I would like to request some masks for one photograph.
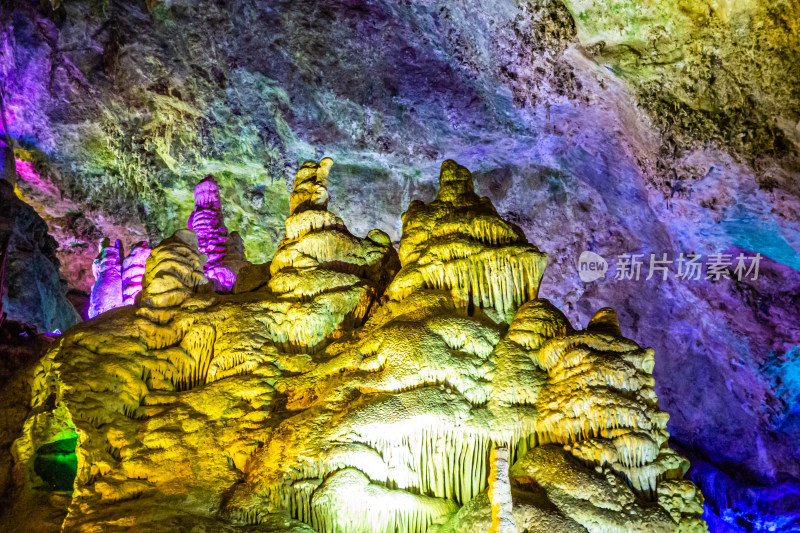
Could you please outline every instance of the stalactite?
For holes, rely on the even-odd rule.
[[[356,469],[348,468],[331,476],[314,492],[311,502],[311,525],[321,533],[344,533],[357,531],[361,533],[425,533],[432,524],[439,522],[458,508],[453,502],[387,489],[379,485],[371,484],[368,478]]]
[[[462,503],[469,501],[487,487],[489,459],[492,444],[489,434],[475,433],[435,425],[430,427],[423,427],[415,431],[382,436],[364,437],[363,442],[377,450],[389,466],[389,480],[400,488],[417,490],[421,493]]]

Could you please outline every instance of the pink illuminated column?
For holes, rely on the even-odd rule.
[[[204,267],[205,274],[216,290],[227,291],[231,289],[236,280],[236,274],[231,268],[231,263],[226,256],[227,249],[228,231],[225,225],[220,203],[219,189],[213,176],[209,175],[194,187],[195,208],[188,220],[188,228],[194,230],[198,238],[199,250],[209,258]]]
[[[91,291],[88,313],[90,319],[108,310],[122,305],[122,274],[121,265],[122,247],[118,239],[112,247],[107,237],[100,242],[99,254],[93,263],[92,270],[96,280]]]

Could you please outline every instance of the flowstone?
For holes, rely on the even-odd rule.
[[[154,249],[148,259],[136,305],[115,309],[70,330],[39,364],[32,379],[32,412],[14,446],[16,494],[3,527],[48,530],[36,516],[63,516],[63,531],[184,530],[400,533],[489,531],[504,531],[704,531],[700,492],[682,477],[688,464],[667,447],[666,414],[659,410],[652,385],[653,352],[623,337],[613,311],[601,309],[585,331],[575,331],[561,312],[537,294],[548,256],[526,241],[519,228],[501,219],[488,200],[475,195],[469,170],[449,160],[442,165],[439,195],[432,203],[413,202],[405,214],[399,256],[385,233],[373,229],[364,239],[351,235],[340,218],[327,210],[330,159],[303,164],[295,179],[285,234],[270,265],[248,267],[228,294],[209,288],[207,263],[193,231],[181,230]],[[49,477],[65,484],[65,467],[54,473],[42,451],[66,449],[76,460],[72,492],[46,498]]]

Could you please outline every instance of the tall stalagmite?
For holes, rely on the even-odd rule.
[[[91,292],[88,314],[90,319],[110,309],[133,304],[136,296],[141,291],[146,262],[151,252],[146,242],[135,243],[128,255],[123,258],[123,247],[118,239],[113,246],[109,245],[109,238],[104,238],[100,245],[100,252],[93,265],[93,272],[96,279]]]
[[[122,262],[122,288],[123,296],[122,305],[133,305],[136,295],[142,290],[142,281],[146,267],[146,262],[152,250],[148,247],[146,242],[140,242],[133,245],[129,253]]]
[[[93,318],[108,310],[121,306],[123,301],[122,290],[122,273],[121,269],[123,253],[121,243],[117,239],[112,246],[108,238],[104,238],[99,245],[99,253],[92,266],[92,271],[96,280],[91,290],[88,317]]]
[[[197,234],[199,251],[207,256],[207,261],[204,267],[205,274],[212,282],[215,289],[223,291],[231,290],[236,280],[236,275],[241,267],[246,263],[241,239],[237,232],[229,233],[224,221],[222,210],[219,188],[213,176],[208,175],[194,187],[195,208],[188,220],[188,229],[192,230]]]
[[[516,227],[500,218],[488,199],[475,195],[469,170],[449,160],[442,165],[439,194],[432,203],[413,202],[404,216],[399,258],[385,233],[373,229],[364,239],[351,235],[340,218],[327,210],[330,159],[302,164],[295,179],[284,236],[270,265],[247,267],[247,280],[225,294],[211,289],[204,250],[211,251],[192,231],[181,230],[154,249],[147,262],[137,304],[99,317],[72,329],[40,362],[32,379],[32,412],[14,446],[15,467],[12,506],[2,527],[30,530],[105,531],[198,529],[338,533],[486,532],[494,522],[496,531],[703,531],[701,496],[694,485],[682,479],[687,463],[667,446],[666,413],[659,410],[652,385],[653,352],[623,337],[613,311],[601,309],[585,331],[575,331],[561,312],[537,294],[547,259]],[[48,497],[53,479],[75,490]],[[73,467],[59,469],[54,453]]]

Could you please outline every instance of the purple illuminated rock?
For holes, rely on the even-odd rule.
[[[224,221],[219,193],[219,189],[213,176],[208,175],[194,187],[195,208],[188,220],[188,228],[194,231],[197,235],[200,253],[207,254],[208,260],[203,268],[216,291],[229,291],[234,285],[238,271],[245,262],[242,240],[237,232],[229,233]]]
[[[105,238],[100,242],[99,253],[92,266],[92,270],[96,280],[92,288],[88,313],[89,318],[93,318],[104,312],[123,305],[122,288],[122,247],[120,241],[116,240],[114,245],[110,245],[109,239]]]
[[[122,305],[131,305],[135,303],[135,297],[142,289],[142,279],[144,275],[146,266],[146,262],[152,251],[148,246],[147,241],[134,244],[129,254],[122,262]]]

